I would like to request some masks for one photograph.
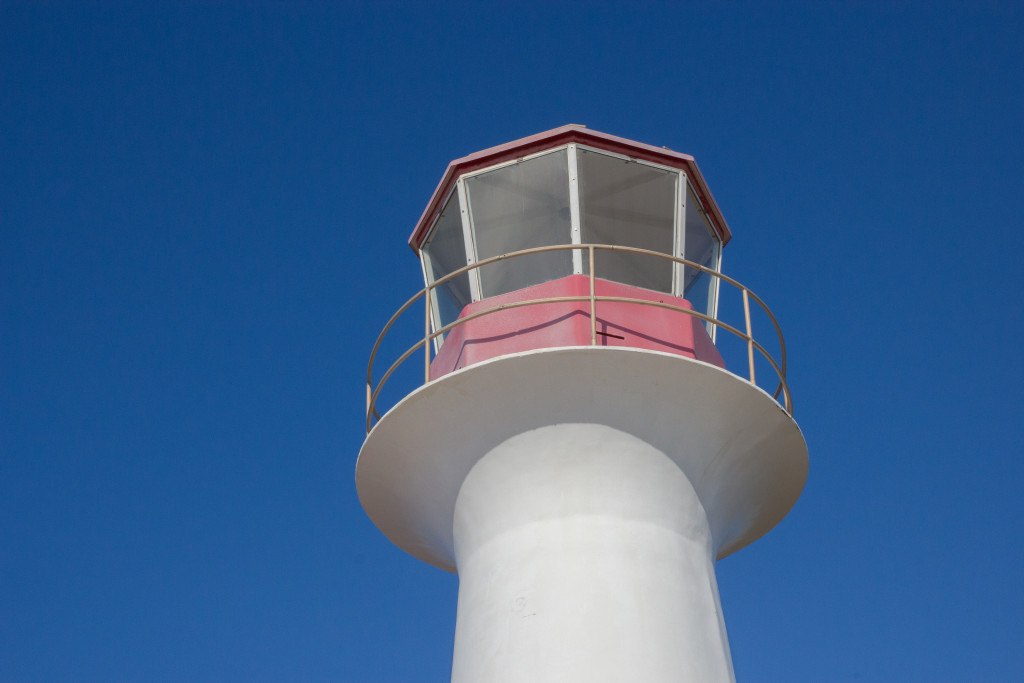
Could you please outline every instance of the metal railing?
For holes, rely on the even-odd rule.
[[[477,318],[500,311],[527,306],[555,303],[587,302],[589,306],[591,346],[597,346],[597,303],[625,303],[648,306],[676,311],[702,320],[737,336],[746,343],[748,367],[748,381],[756,386],[755,371],[755,349],[772,365],[779,382],[772,397],[778,400],[782,394],[781,405],[789,414],[793,414],[792,400],[786,380],[786,355],[784,339],[778,322],[768,307],[756,294],[734,279],[693,261],[646,249],[615,245],[593,244],[571,244],[547,246],[522,250],[486,259],[459,269],[439,279],[413,296],[394,313],[378,336],[370,356],[367,372],[366,396],[367,400],[366,425],[367,433],[371,430],[374,418],[381,419],[375,405],[382,388],[398,367],[422,347],[424,351],[424,384],[430,383],[431,346],[434,340],[456,327]],[[432,294],[434,289],[463,274],[496,262],[537,253],[572,250],[587,252],[589,267],[589,296],[552,297],[505,303],[467,315],[436,329],[432,325]],[[632,253],[652,256],[704,272],[739,289],[742,296],[744,319],[744,330],[701,312],[671,304],[635,298],[596,295],[595,254],[597,250]],[[395,323],[421,296],[425,301],[424,336],[394,361],[374,387],[372,375],[375,359],[384,338]],[[778,338],[780,352],[778,361],[753,337],[751,327],[751,299],[761,308],[771,321]]]

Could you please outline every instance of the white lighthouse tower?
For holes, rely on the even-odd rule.
[[[807,478],[807,447],[792,414],[781,333],[761,299],[720,271],[721,251],[731,234],[692,156],[569,125],[452,161],[410,239],[425,273],[426,289],[409,301],[386,326],[383,338],[402,314],[418,316],[425,334],[388,368],[373,355],[368,379],[367,435],[355,473],[361,502],[370,518],[400,549],[460,577],[452,679],[458,683],[560,683],[728,681],[734,676],[715,574],[715,561],[754,542],[779,522],[796,502]],[[392,406],[379,405],[381,386],[409,364],[420,372],[424,383]],[[727,367],[715,344],[732,334],[747,353],[740,367]],[[718,320],[718,300],[728,287],[742,303],[738,320]],[[761,307],[771,322],[756,336],[751,329],[751,310]],[[774,339],[782,354],[769,355],[760,333]]]

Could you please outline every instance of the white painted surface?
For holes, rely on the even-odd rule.
[[[454,539],[460,586],[452,682],[458,683],[560,683],[728,681],[734,677],[714,574],[711,532],[698,496],[679,467],[662,452],[626,433],[596,424],[562,424],[525,432],[495,447],[472,468],[462,486],[455,506]]]
[[[676,355],[628,348],[578,347],[533,351],[490,360],[453,373],[415,391],[388,412],[367,437],[357,463],[356,480],[361,502],[374,523],[398,546],[420,559],[461,575],[453,679],[457,683],[728,681],[733,676],[713,564],[768,532],[794,505],[807,478],[807,447],[794,420],[762,390],[718,367]]]
[[[450,374],[413,392],[383,416],[365,440],[356,467],[357,490],[366,513],[394,543],[416,557],[448,571],[455,571],[453,528],[455,501],[467,473],[486,453],[509,438],[543,426],[570,423],[602,424],[635,436],[664,453],[687,475],[708,515],[715,558],[720,559],[765,535],[794,506],[806,480],[808,468],[807,446],[794,420],[765,392],[733,374],[700,361],[653,351],[608,347],[577,347],[526,352],[487,361]]]

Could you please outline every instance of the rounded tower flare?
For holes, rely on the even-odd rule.
[[[361,502],[374,523],[402,550],[460,577],[452,680],[458,683],[557,683],[728,681],[734,677],[713,563],[768,533],[793,507],[807,479],[807,447],[792,414],[781,331],[757,295],[720,272],[721,251],[732,235],[692,157],[570,125],[452,161],[409,240],[425,274],[426,287],[394,315],[375,345],[368,373],[367,437],[357,461],[356,479]],[[385,370],[373,370],[382,341],[401,315],[419,315],[425,332]],[[424,383],[391,407],[378,405],[382,385],[404,366],[420,367]],[[751,332],[751,310],[766,313],[779,355],[770,355]],[[735,335],[747,352],[741,367],[727,366],[715,343]],[[738,320],[718,319],[719,293],[736,290],[743,307]],[[755,358],[775,371],[755,373]]]

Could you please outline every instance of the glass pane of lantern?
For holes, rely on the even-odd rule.
[[[478,260],[524,249],[571,243],[567,152],[562,150],[466,178],[466,184]],[[566,250],[528,255],[487,265],[480,269],[482,296],[486,298],[570,275],[572,271],[571,251]]]
[[[423,247],[424,262],[428,283],[433,283],[444,276],[467,265],[465,246],[457,194],[453,193],[440,215],[432,232]],[[441,326],[455,321],[465,305],[471,301],[468,275],[464,273],[435,288],[437,305]],[[435,323],[439,317],[435,312]]]
[[[673,251],[678,173],[599,153],[581,148],[578,153],[582,242],[621,245],[647,249],[671,255]],[[597,277],[667,293],[671,293],[673,262],[650,256],[597,250],[595,254],[595,273]]]
[[[694,193],[688,186],[685,217],[685,249],[684,258],[712,269],[717,269],[718,240],[712,231]],[[683,295],[697,311],[710,314],[710,303],[714,301],[713,293],[717,287],[717,278],[691,267],[684,267]]]

